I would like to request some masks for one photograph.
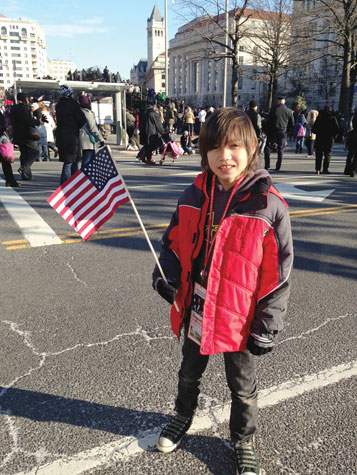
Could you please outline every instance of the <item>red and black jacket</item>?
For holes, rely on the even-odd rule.
[[[283,327],[283,319],[286,313],[290,289],[289,281],[293,260],[293,251],[290,221],[287,204],[271,183],[270,175],[264,170],[257,170],[253,176],[246,177],[237,190],[233,205],[218,228],[207,279],[207,290],[203,313],[202,338],[200,350],[201,354],[209,354],[244,350],[250,333],[261,335],[278,333]],[[204,230],[209,201],[209,191],[212,177],[210,172],[204,172],[197,177],[193,184],[184,191],[162,240],[163,249],[160,255],[160,263],[167,279],[178,289],[176,299],[179,310],[172,306],[171,311],[171,323],[174,334],[179,335],[185,319],[190,310],[193,286],[192,274],[194,265],[204,241]],[[153,276],[154,280],[160,275],[156,267]]]

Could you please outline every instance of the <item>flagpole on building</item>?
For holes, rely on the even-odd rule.
[[[167,4],[167,0],[165,0],[165,94],[167,98],[168,96],[168,39],[167,35],[168,31],[167,24],[167,9],[168,11]]]
[[[146,239],[150,249],[154,257],[156,264],[161,275],[166,284],[167,283],[168,283],[165,275],[162,268],[156,253],[153,247],[150,239],[134,202],[132,199],[123,177],[119,172],[119,170],[117,170],[120,176],[127,193],[130,203],[138,220]],[[177,304],[174,300],[174,304],[177,311],[179,311],[178,305]],[[111,150],[109,146],[106,147],[108,148],[110,155],[112,155]],[[114,165],[116,169],[116,166],[114,160],[113,161]]]

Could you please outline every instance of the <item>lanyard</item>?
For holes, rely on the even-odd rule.
[[[213,218],[213,206],[215,189],[215,185],[216,175],[213,175],[211,190],[210,195],[210,203],[209,216],[208,229],[207,242],[205,252],[204,265],[203,269],[200,273],[201,278],[207,278],[207,267],[210,255],[213,249],[215,242],[216,237],[218,230],[226,215],[233,197],[239,186],[242,182],[246,175],[244,175],[238,179],[233,188],[231,192],[222,215],[219,222],[216,232],[211,242],[209,242]]]

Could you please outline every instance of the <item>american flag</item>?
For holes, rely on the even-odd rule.
[[[108,147],[104,147],[95,155],[83,169],[76,172],[51,195],[47,201],[85,241],[108,220],[114,213],[117,207],[129,201],[129,196],[121,177],[116,168],[111,157]]]

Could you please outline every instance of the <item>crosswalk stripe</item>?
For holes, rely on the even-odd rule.
[[[19,227],[21,231],[31,247],[37,247],[47,245],[62,244],[62,241],[52,229],[34,209],[13,189],[5,187],[5,182],[0,179],[0,200],[9,214]]]

